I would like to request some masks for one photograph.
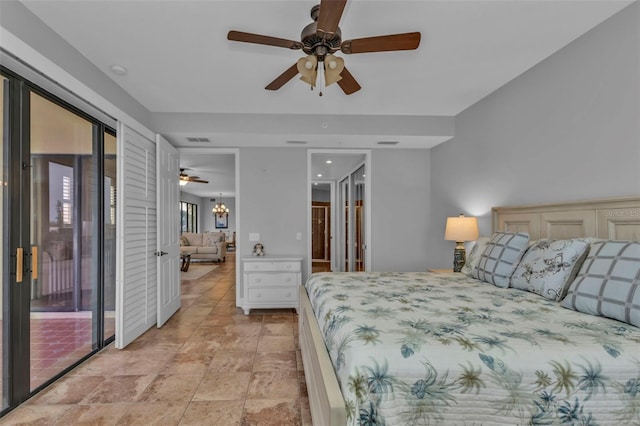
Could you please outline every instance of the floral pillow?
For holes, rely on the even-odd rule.
[[[472,278],[472,271],[477,265],[480,259],[480,257],[490,239],[489,237],[480,237],[475,243],[468,255],[465,264],[462,268],[460,272]]]
[[[206,233],[203,238],[203,246],[208,247],[213,247],[220,241],[220,237],[219,233]]]
[[[511,278],[511,287],[538,294],[550,300],[559,301],[564,297],[567,287],[575,277],[588,251],[589,242],[583,239],[568,239],[566,240],[540,240],[535,243],[526,251]]]
[[[473,270],[472,277],[493,284],[498,287],[505,288],[509,287],[510,279],[529,243],[529,234],[523,233],[495,232],[486,246],[480,257],[478,264]]]

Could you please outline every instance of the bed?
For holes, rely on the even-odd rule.
[[[550,288],[509,288],[461,273],[314,273],[300,290],[299,329],[301,349],[313,421],[315,425],[508,424],[640,424],[640,292],[631,295],[625,306],[612,306],[612,318],[586,313],[590,307],[581,303],[585,292],[600,278],[596,270],[608,247],[625,247],[623,262],[639,271],[640,243],[618,244],[622,241],[640,241],[640,198],[627,198],[492,209],[495,234],[526,234],[529,239],[524,254],[564,241],[588,245],[582,256],[576,253],[573,267],[568,257],[553,260],[555,270],[569,270],[563,289],[551,289],[552,279],[535,279],[536,270],[527,261],[532,255],[519,256],[512,284],[541,282]],[[636,289],[640,272],[628,282],[611,280],[609,284]]]

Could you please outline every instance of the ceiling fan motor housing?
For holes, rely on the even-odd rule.
[[[304,28],[301,33],[301,41],[303,45],[302,49],[306,54],[310,55],[312,54],[317,56],[319,61],[323,60],[325,55],[333,53],[340,50],[341,42],[341,31],[339,27],[337,27],[335,33],[330,35],[330,37],[325,38],[317,34],[317,22],[320,5],[316,5],[311,10],[311,17],[314,21]]]

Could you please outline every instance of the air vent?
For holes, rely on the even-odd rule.
[[[302,145],[307,144],[307,141],[297,140],[287,140],[286,142],[287,144]]]
[[[187,141],[191,142],[200,143],[210,143],[211,141],[209,138],[205,137],[186,137]]]
[[[380,141],[376,143],[379,145],[396,145],[400,142],[396,141]]]

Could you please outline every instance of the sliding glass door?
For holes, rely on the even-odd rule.
[[[5,355],[7,333],[4,327],[8,324],[5,318],[4,300],[8,289],[9,275],[8,267],[9,253],[9,245],[7,240],[8,236],[6,232],[9,208],[7,187],[8,183],[8,162],[6,161],[8,152],[8,143],[6,143],[7,132],[5,132],[5,128],[8,98],[8,90],[9,80],[0,75],[0,98],[2,101],[0,105],[0,134],[2,138],[2,149],[0,149],[0,242],[0,278],[2,285],[0,293],[0,353],[2,353],[2,361],[0,364],[0,395],[2,403],[0,411],[5,410],[8,406],[8,399],[5,390],[6,381],[5,374],[8,359]]]
[[[1,265],[3,276],[2,324],[3,384],[3,409],[15,406],[91,354],[113,338],[115,321],[115,264],[116,146],[115,133],[96,120],[16,76],[9,74],[3,78],[5,83],[3,119],[3,191],[8,191],[3,196],[2,240],[4,245]]]
[[[356,271],[360,272],[366,270],[366,259],[365,194],[365,166],[363,165],[343,179],[339,184],[339,206],[341,207],[340,218],[341,228],[340,233],[341,249],[340,247],[341,265],[344,271]]]
[[[354,261],[352,266],[354,271],[360,272],[365,271],[365,252],[366,248],[365,239],[365,212],[364,208],[365,202],[365,167],[364,165],[351,174],[351,188],[353,211],[353,227],[353,257]]]

